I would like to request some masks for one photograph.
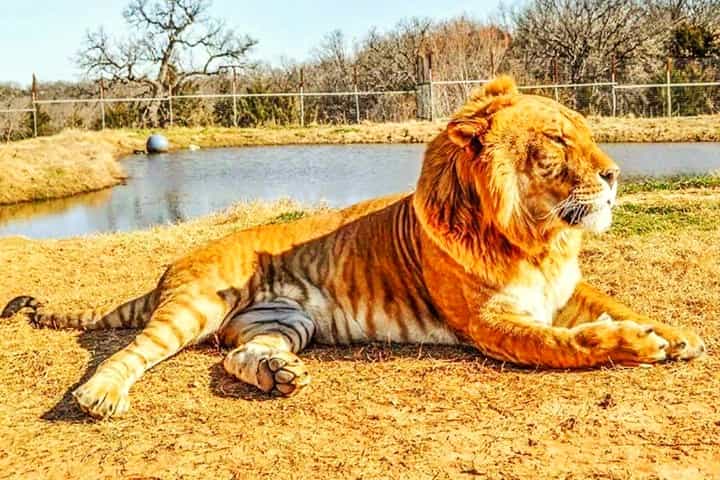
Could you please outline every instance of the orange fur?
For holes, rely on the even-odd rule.
[[[134,325],[139,318],[147,325],[131,344],[104,362],[93,377],[75,393],[80,405],[93,416],[111,416],[126,411],[128,390],[144,371],[186,346],[218,333],[225,344],[235,348],[224,361],[228,372],[263,389],[286,395],[298,391],[310,379],[296,354],[311,337],[321,343],[345,343],[383,340],[444,343],[469,342],[491,357],[523,364],[553,367],[587,367],[611,363],[632,364],[698,356],[705,347],[694,333],[651,321],[581,282],[577,259],[581,244],[582,229],[606,229],[616,187],[617,167],[596,145],[582,116],[548,99],[519,94],[511,78],[501,77],[474,94],[428,147],[415,194],[374,200],[340,211],[279,225],[269,225],[235,233],[192,252],[169,267],[152,293],[141,298],[142,305],[129,304],[103,318],[68,316],[64,319],[38,310],[33,318],[41,325],[82,327]],[[7,312],[32,304],[24,297]]]

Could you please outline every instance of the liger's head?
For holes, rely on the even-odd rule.
[[[569,228],[580,228],[595,232],[603,231],[610,227],[617,188],[618,167],[596,144],[586,122],[580,114],[548,98],[520,93],[511,77],[502,76],[489,83],[473,95],[449,122],[446,129],[428,146],[416,198],[416,205],[427,224],[443,235],[459,238],[470,236],[477,230],[491,225],[515,243],[522,244],[542,242],[558,231]]]

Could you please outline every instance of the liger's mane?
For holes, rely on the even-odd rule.
[[[465,105],[459,109],[446,128],[428,145],[414,200],[414,207],[425,232],[444,250],[469,270],[483,271],[490,261],[496,266],[509,265],[519,257],[531,257],[546,249],[547,240],[522,210],[517,179],[517,159],[491,145],[483,145],[483,136],[493,129],[493,114],[517,101],[518,92],[514,81],[509,76],[502,76],[474,93]]]

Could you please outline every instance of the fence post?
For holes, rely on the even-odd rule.
[[[236,68],[233,66],[232,70],[233,74],[232,79],[232,83],[233,105],[233,124],[236,129],[238,127],[237,116],[237,81]]]
[[[558,75],[558,71],[557,60],[555,57],[553,60],[553,83],[555,84],[554,89],[555,102],[559,102],[559,90],[557,86],[559,82]]]
[[[99,84],[100,105],[101,113],[101,128],[103,131],[106,127],[106,121],[104,101],[104,81],[101,76]]]
[[[33,109],[32,113],[33,117],[33,136],[36,137],[38,136],[38,132],[37,121],[38,117],[37,96],[37,82],[35,73],[33,73],[32,78],[31,97]]]
[[[300,86],[299,90],[300,106],[300,123],[301,127],[304,127],[304,116],[305,118],[304,109],[304,72],[303,68],[300,68]]]
[[[428,53],[427,57],[428,65],[428,76],[429,98],[429,119],[431,122],[434,121],[434,98],[433,85],[432,62],[432,53]]]
[[[356,123],[360,124],[360,110],[359,103],[358,86],[358,82],[357,67],[356,64],[353,68],[353,80],[355,97]]]
[[[415,67],[415,74],[416,78],[415,91],[416,115],[416,119],[420,120],[424,120],[424,111],[423,107],[425,99],[423,88],[424,84],[424,65],[422,56],[419,53],[416,58]]]
[[[615,58],[614,54],[612,58],[611,71],[611,80],[612,84],[611,88],[612,98],[612,116],[615,117],[616,115],[617,104],[616,87],[616,71]]]
[[[671,78],[672,60],[669,56],[667,59],[666,72],[666,85],[667,99],[667,117],[672,117],[672,110],[671,87]]]
[[[172,86],[170,83],[168,86],[168,92],[169,114],[169,126],[173,128],[173,108],[172,97],[173,93],[172,90]]]

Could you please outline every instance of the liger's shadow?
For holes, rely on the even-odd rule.
[[[71,386],[67,389],[62,398],[49,410],[40,417],[44,420],[84,423],[94,421],[79,409],[72,396],[72,392],[90,378],[99,364],[114,353],[128,345],[138,333],[134,330],[107,330],[103,331],[82,331],[77,338],[78,344],[90,353],[91,357],[82,376]]]
[[[388,361],[397,358],[434,359],[449,361],[479,363],[485,368],[531,372],[535,370],[512,366],[484,357],[474,348],[467,346],[413,345],[386,344],[375,343],[349,346],[322,346],[313,344],[299,355],[303,358],[310,358],[317,361],[373,363]],[[81,377],[67,389],[62,398],[50,409],[40,417],[44,420],[55,422],[85,423],[94,421],[80,410],[72,396],[72,392],[90,378],[100,363],[116,352],[128,345],[139,332],[135,330],[82,331],[77,338],[78,344],[90,353],[91,357]],[[248,401],[282,401],[236,379],[227,373],[222,366],[222,361],[227,350],[215,345],[210,341],[190,348],[207,354],[211,364],[208,370],[210,377],[210,389],[214,395]],[[173,362],[172,358],[165,361]]]

